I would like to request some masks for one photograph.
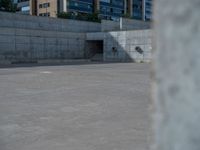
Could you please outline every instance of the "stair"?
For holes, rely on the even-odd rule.
[[[101,61],[99,62],[103,61],[103,54],[102,53],[98,53],[94,55],[91,59],[91,61]]]

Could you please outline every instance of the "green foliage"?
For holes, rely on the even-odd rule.
[[[68,12],[70,13],[62,12],[60,13],[58,13],[57,16],[59,18],[68,19],[72,19],[86,21],[96,22],[100,22],[100,20],[98,16],[100,15],[98,13],[86,14],[78,13],[76,14],[72,13]]]
[[[70,13],[62,12],[60,13],[58,13],[57,16],[58,18],[71,19],[71,14]]]
[[[127,18],[131,18],[130,14],[127,13],[122,16],[122,17]]]
[[[0,0],[0,10],[3,11],[12,12],[16,12],[16,8],[17,8],[16,4],[14,4],[12,0]]]
[[[96,22],[100,22],[99,15],[98,13],[91,13],[93,14],[88,14],[87,16],[87,20],[90,21]]]

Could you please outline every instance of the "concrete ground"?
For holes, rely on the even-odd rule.
[[[8,68],[0,68],[0,150],[148,150],[148,142],[150,122],[148,107],[150,103],[149,96],[150,87],[149,70],[149,64],[120,63],[112,64],[96,64],[74,65],[30,67]]]

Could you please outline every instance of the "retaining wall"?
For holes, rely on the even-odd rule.
[[[88,32],[100,31],[100,23],[95,23],[80,21],[60,19],[41,17],[22,15],[10,13],[0,12],[0,64],[9,63],[32,62],[37,62],[43,60],[52,60],[78,59],[84,59],[85,43],[85,33]]]
[[[53,31],[31,30],[25,29],[5,28],[0,28],[0,63],[11,62],[15,63],[20,62],[36,62],[40,60],[49,59],[79,59],[84,58],[85,38],[85,34],[83,33],[79,33],[61,32]]]
[[[147,21],[136,20],[132,19],[123,18],[122,21],[122,30],[135,30],[150,29],[151,27],[151,22]]]
[[[151,27],[151,22],[142,21],[138,20],[123,18],[121,18],[120,21],[116,22],[117,21],[103,20],[102,19],[101,27],[101,31],[116,31],[123,30],[121,31],[131,30],[135,30],[150,29]],[[120,23],[121,24],[121,28],[120,25]],[[121,23],[120,22],[121,20]]]
[[[152,73],[154,81],[152,87],[155,87],[152,93],[153,98],[152,105],[153,103],[154,120],[155,138],[154,150],[200,150],[200,109],[199,110],[200,102],[200,49],[200,18],[199,20],[200,12],[199,10],[200,6],[200,1],[196,0],[191,1],[185,0],[157,0],[154,11],[155,17],[155,27],[156,31],[155,42],[154,65],[155,70]]]
[[[59,60],[78,59],[82,59],[86,58],[87,49],[86,40],[104,40],[104,61],[150,61],[151,57],[151,30],[129,30],[129,28],[135,28],[139,26],[139,24],[132,27],[133,21],[122,19],[122,29],[130,31],[100,32],[101,26],[99,23],[95,23],[80,21],[61,19],[41,17],[21,15],[17,14],[1,12],[0,13],[0,64],[5,63],[40,62],[46,60]],[[139,46],[143,53],[138,53],[135,48]],[[102,28],[106,27],[103,20],[102,24]],[[108,28],[111,21],[105,21],[108,23]],[[113,53],[113,47],[117,52]],[[141,26],[141,28],[145,26]],[[143,24],[147,25],[146,23]]]
[[[102,32],[109,31],[115,31],[120,30],[120,22],[113,21],[107,20],[102,20],[101,23],[101,30]]]
[[[101,25],[100,23],[96,23],[84,21],[80,21],[67,19],[63,19],[47,17],[34,16],[26,15],[11,13],[0,12],[0,27],[19,28],[27,29],[40,30],[45,30],[69,32],[79,32],[77,33],[84,32],[94,32],[101,31]]]
[[[97,33],[88,33],[86,37],[87,41],[98,40],[103,40],[104,42],[104,48],[103,53],[104,57],[104,61],[119,61],[126,62],[124,61],[144,62],[150,62],[152,57],[151,55],[152,45],[152,30],[133,30],[131,31],[123,31],[109,32],[101,33],[103,32]],[[137,51],[137,47],[139,47],[142,51],[142,53]]]

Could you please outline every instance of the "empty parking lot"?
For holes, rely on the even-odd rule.
[[[149,112],[148,108],[150,103],[149,94],[150,89],[149,68],[149,64],[119,63],[108,64],[92,64],[78,65],[44,66],[7,68],[0,69],[0,150],[148,150],[149,129],[150,125]]]

